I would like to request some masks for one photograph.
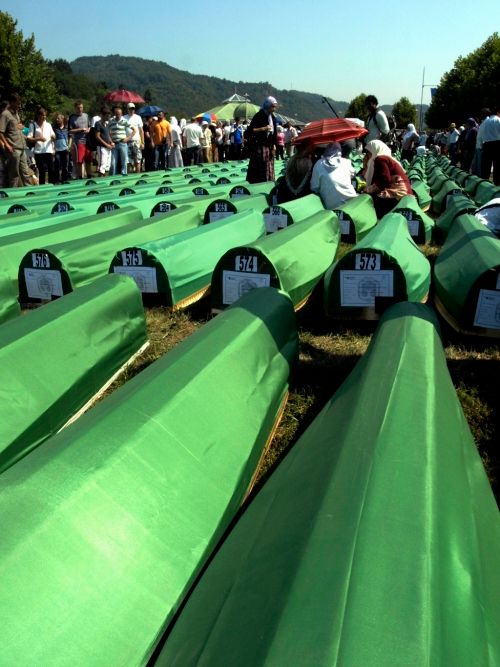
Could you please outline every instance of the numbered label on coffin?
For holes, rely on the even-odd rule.
[[[211,223],[235,214],[236,210],[235,206],[229,202],[225,201],[216,201],[211,204],[208,208],[208,222]]]
[[[244,272],[257,273],[258,269],[258,256],[238,255],[235,258],[235,271],[240,272]]]
[[[32,263],[33,268],[42,269],[46,269],[50,268],[50,259],[48,253],[39,252],[31,253]]]
[[[66,212],[70,210],[71,210],[71,205],[67,202],[63,201],[59,201],[61,202],[58,202],[53,206],[51,210],[51,214],[56,214]]]
[[[270,286],[270,274],[251,273],[236,271],[223,270],[222,275],[222,299],[224,305],[230,305],[236,301],[242,296],[253,289]]]
[[[63,296],[62,284],[60,271],[56,270],[49,270],[36,268],[30,269],[25,267],[24,272],[24,276],[26,288],[26,292],[29,298],[47,300],[54,296]]]
[[[279,206],[271,206],[268,213],[264,213],[264,219],[267,233],[272,233],[277,231],[288,226],[288,214]]]
[[[402,208],[404,209],[397,209],[397,212],[407,219],[408,227],[409,232],[412,237],[417,237],[419,234],[419,227],[420,219],[416,215],[414,211],[410,209]]]
[[[381,263],[381,255],[378,253],[363,252],[361,253],[356,253],[355,258],[355,270],[368,271],[379,271]]]
[[[369,270],[362,271],[358,270],[353,271],[347,270],[340,270],[340,305],[344,307],[375,307],[375,297],[393,297],[393,270],[388,270],[378,271],[374,272]]]
[[[250,192],[246,187],[242,186],[236,186],[231,189],[229,197],[233,199],[244,197],[250,195]]]
[[[113,269],[114,273],[117,273],[130,276],[136,283],[141,293],[158,293],[156,269],[155,267],[140,266],[114,266]]]
[[[173,203],[167,202],[162,201],[157,203],[153,208],[151,212],[151,217],[152,217],[166,213],[168,213],[175,209],[176,207]]]
[[[142,266],[143,262],[142,253],[140,249],[130,248],[121,252],[122,265],[125,267],[136,266]]]
[[[474,326],[492,329],[500,329],[500,291],[481,289],[479,291],[474,322]],[[497,280],[497,287],[498,285],[498,278]]]

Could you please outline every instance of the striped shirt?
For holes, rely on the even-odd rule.
[[[109,131],[111,138],[114,143],[118,143],[124,140],[127,136],[127,129],[132,127],[128,121],[124,118],[116,119],[118,118],[114,117],[109,121]]]

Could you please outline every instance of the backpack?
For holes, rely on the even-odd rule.
[[[91,151],[96,151],[97,149],[96,135],[95,131],[95,127],[91,127],[88,132],[86,136],[86,144],[87,148]]]

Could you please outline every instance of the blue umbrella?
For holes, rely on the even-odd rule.
[[[142,107],[138,110],[138,114],[142,116],[153,116],[157,114],[159,112],[164,110],[160,107],[155,105],[147,105]]]

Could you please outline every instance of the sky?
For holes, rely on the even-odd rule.
[[[75,2],[54,0],[42,4],[37,0],[1,0],[0,9],[13,17],[25,38],[34,35],[36,45],[46,59],[62,58],[70,62],[80,56],[119,54],[161,61],[181,70],[243,82],[269,82],[277,89],[292,89],[314,93],[347,102],[360,93],[375,94],[381,104],[392,104],[405,95],[414,103],[430,104],[430,90],[453,65],[458,57],[467,55],[479,47],[495,31],[500,31],[500,0],[482,0],[466,3],[461,0],[422,0],[411,5],[391,0],[359,0],[352,2],[333,0],[288,0],[282,4],[261,0],[251,0],[246,4],[221,0],[209,3],[161,0],[143,5],[133,0]],[[244,85],[235,91],[244,95]]]

